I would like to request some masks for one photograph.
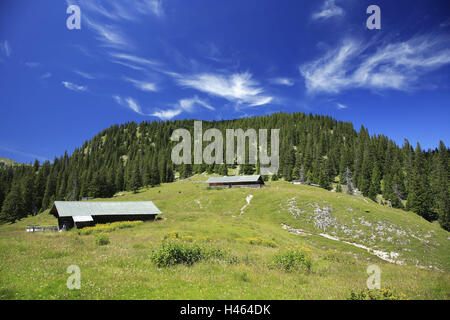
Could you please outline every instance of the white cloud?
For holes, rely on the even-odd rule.
[[[135,70],[143,71],[147,70],[144,68],[149,67],[153,69],[154,69],[161,64],[157,61],[155,61],[144,58],[134,55],[122,53],[109,53],[110,56],[114,58],[111,62],[119,64]]]
[[[294,85],[294,81],[291,79],[287,78],[283,78],[279,77],[280,78],[275,78],[269,79],[269,82],[273,84],[280,85],[288,86],[292,86]]]
[[[129,97],[125,98],[121,98],[121,97],[116,95],[112,97],[117,103],[123,106],[125,106],[129,108],[135,112],[139,114],[144,115],[141,110],[141,108],[135,100]]]
[[[250,106],[254,106],[266,104],[271,102],[273,98],[269,96],[262,95],[263,90],[256,81],[252,80],[252,77],[250,73],[237,73],[227,76],[219,74],[205,73],[188,76],[179,76],[177,80],[180,85],[198,90],[212,95],[221,97],[238,104],[246,104]]]
[[[323,92],[328,93],[338,93],[344,90],[355,88],[408,90],[412,89],[422,75],[428,72],[450,63],[450,49],[448,49],[448,38],[418,36],[412,38],[407,41],[381,45],[376,48],[371,45],[365,45],[353,40],[346,40],[338,47],[328,52],[317,60],[305,64],[300,67],[300,71],[305,79],[306,87],[309,93]]]
[[[133,21],[131,22],[139,21],[140,16],[154,15],[158,17],[162,17],[164,13],[163,10],[161,0],[136,0],[132,3],[115,0],[100,1],[84,0],[72,0],[67,3],[79,4],[82,8],[87,10],[91,14],[95,14],[114,21]]]
[[[214,110],[216,109],[204,101],[195,96],[195,97],[188,99],[183,99],[179,101],[179,106],[184,110],[189,112],[193,112],[194,110],[195,105],[200,105],[210,110]]]
[[[161,0],[149,0],[145,1],[141,1],[137,6],[137,10],[142,13],[144,14],[148,13],[152,13],[159,17],[163,17],[164,13]]]
[[[143,91],[147,91],[154,92],[158,91],[158,89],[155,83],[143,81],[141,81],[129,78],[124,78],[124,80],[130,82],[137,88]]]
[[[152,116],[160,118],[162,120],[168,120],[176,116],[182,112],[182,108],[177,107],[179,108],[164,110],[157,110],[153,113],[149,114],[143,112],[141,106],[132,98],[131,97],[123,98],[117,95],[114,95],[113,98],[118,104],[126,107],[141,115],[146,116]]]
[[[77,70],[74,71],[74,72],[82,77],[86,79],[92,80],[96,78],[91,74]]]
[[[108,47],[120,49],[124,49],[124,48],[128,49],[133,47],[132,43],[126,36],[118,27],[111,25],[94,23],[91,19],[85,17],[83,21],[87,23],[89,27],[97,33],[97,40],[99,40],[103,46]]]
[[[343,110],[348,108],[349,107],[345,105],[340,103],[337,103],[337,107],[339,110]]]
[[[85,86],[77,85],[70,82],[64,81],[62,81],[62,83],[67,89],[75,91],[82,92],[87,91],[87,87]]]
[[[10,57],[12,53],[12,51],[8,41],[6,40],[2,42],[0,42],[0,52],[2,52],[5,56]]]
[[[159,118],[162,120],[169,120],[178,115],[183,111],[180,109],[169,109],[167,110],[158,110],[151,114],[151,116],[154,116]]]
[[[125,62],[113,59],[111,62],[121,65],[134,70],[141,71],[145,71],[145,68],[141,67]]]
[[[326,0],[319,11],[313,14],[312,17],[313,20],[323,19],[327,19],[336,16],[341,16],[345,14],[344,10],[340,7],[335,4],[335,0]]]

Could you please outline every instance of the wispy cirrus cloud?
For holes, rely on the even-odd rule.
[[[137,64],[142,66],[151,67],[155,67],[160,65],[159,61],[149,60],[150,59],[140,57],[135,55],[122,53],[110,53],[109,55],[114,58],[119,60],[120,61],[125,61],[131,63]]]
[[[271,84],[287,86],[293,86],[295,83],[292,79],[288,78],[279,77],[277,78],[268,79]]]
[[[207,109],[211,110],[215,110],[215,108],[206,102],[200,99],[196,96],[192,98],[183,99],[179,100],[179,103],[178,103],[181,108],[182,109],[189,112],[193,112],[196,105],[199,105]]]
[[[7,40],[3,40],[5,41],[0,42],[0,52],[6,56],[6,57],[10,57],[12,53],[12,50],[10,45],[8,41]]]
[[[216,109],[206,102],[202,100],[196,96],[192,98],[183,99],[179,100],[177,104],[173,106],[168,109],[163,109],[157,108],[151,113],[145,113],[142,108],[136,100],[130,97],[121,97],[117,95],[114,95],[113,98],[119,105],[124,106],[141,115],[146,116],[152,116],[160,118],[162,120],[169,120],[185,111],[188,112],[194,112],[196,106],[200,106],[206,108],[210,110],[214,110]]]
[[[326,0],[322,6],[320,10],[312,14],[311,18],[314,20],[322,20],[337,16],[342,16],[346,13],[345,12],[342,8],[336,5],[335,0]]]
[[[270,103],[274,97],[263,95],[263,88],[260,87],[258,82],[252,79],[252,74],[245,72],[247,73],[237,73],[229,75],[206,73],[196,74],[189,76],[183,76],[177,75],[176,78],[177,82],[182,86],[192,88],[209,94],[227,99],[229,101],[239,104],[244,104],[250,106],[258,106]]]
[[[125,49],[123,48],[129,49],[134,47],[131,40],[126,36],[124,32],[122,32],[120,28],[116,26],[108,24],[102,24],[94,22],[91,18],[85,17],[84,20],[91,29],[97,33],[96,39],[100,42],[102,46],[118,49]]]
[[[122,21],[129,21],[134,22],[140,20],[141,16],[153,15],[161,18],[164,14],[163,8],[161,0],[136,0],[131,3],[128,0],[127,2],[115,0],[100,1],[82,0],[67,1],[74,4],[79,4],[82,8],[87,10],[92,15],[97,15],[117,22]]]
[[[155,83],[146,81],[141,81],[130,78],[125,77],[124,80],[131,83],[137,88],[140,90],[150,92],[154,92],[158,91],[158,89]]]
[[[84,78],[90,80],[94,80],[95,78],[95,76],[90,73],[85,72],[77,70],[73,70],[75,71],[73,72]]]
[[[123,98],[117,95],[114,95],[113,98],[119,105],[125,106],[137,113],[142,115],[146,115],[142,112],[142,110],[140,106],[133,98],[129,97]]]
[[[348,108],[349,107],[341,103],[336,103],[336,105],[339,110],[343,110]]]
[[[84,92],[88,90],[87,86],[78,85],[67,81],[62,81],[62,84],[68,89],[74,91],[80,92]]]
[[[120,49],[133,49],[134,45],[131,40],[123,31],[121,24],[125,22],[139,22],[144,16],[153,15],[159,17],[163,17],[164,13],[161,0],[135,0],[131,2],[127,2],[116,0],[93,1],[89,0],[66,0],[67,5],[78,5],[83,11],[83,17],[82,24],[85,24],[96,33],[96,37],[100,42],[102,46]]]
[[[386,44],[374,48],[374,44],[367,45],[354,40],[346,40],[336,48],[331,50],[321,57],[300,67],[300,73],[304,77],[306,87],[309,93],[338,93],[342,91],[355,88],[376,89],[391,89],[407,91],[424,84],[418,81],[420,77],[431,71],[450,63],[449,37],[429,36],[416,36],[406,41]]]
[[[169,109],[165,110],[158,110],[149,115],[160,118],[162,120],[169,120],[180,114],[183,111],[180,109]]]

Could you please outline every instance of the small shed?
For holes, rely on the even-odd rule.
[[[163,213],[156,207],[152,201],[139,201],[135,202],[121,201],[123,202],[115,201],[102,202],[90,201],[55,201],[50,211],[58,220],[58,229],[82,228],[88,226],[92,226],[98,223],[105,223],[121,221],[154,220],[156,216]]]
[[[243,175],[241,176],[233,176],[213,177],[209,178],[205,183],[209,184],[209,187],[214,188],[240,188],[244,187],[251,188],[260,188],[265,184],[261,175]]]

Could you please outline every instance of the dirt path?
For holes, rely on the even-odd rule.
[[[246,197],[246,201],[247,203],[241,208],[240,212],[240,216],[242,216],[244,212],[245,209],[249,206],[251,201],[253,197],[253,195],[249,195]]]
[[[385,261],[396,264],[403,265],[406,263],[402,260],[398,260],[399,254],[395,252],[386,252],[379,250],[374,249],[363,245],[342,240],[334,236],[329,235],[325,233],[315,233],[300,229],[296,229],[282,223],[282,228],[288,231],[289,233],[297,235],[318,235],[328,239],[336,241],[357,247],[365,250],[369,253],[374,255]]]

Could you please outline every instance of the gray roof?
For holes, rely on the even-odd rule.
[[[109,201],[105,202],[89,201],[55,201],[50,213],[55,214],[57,212],[60,217],[87,216],[116,215],[151,215],[162,214],[162,212],[156,207],[152,201],[137,201],[133,202],[123,201]]]
[[[244,175],[242,176],[232,176],[216,177],[212,177],[207,180],[206,183],[226,183],[247,182],[256,182],[262,177],[259,175]]]

